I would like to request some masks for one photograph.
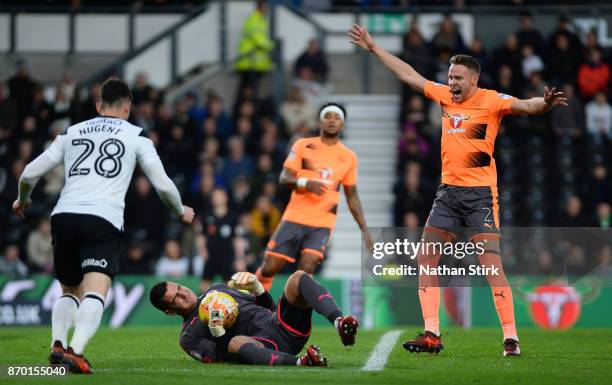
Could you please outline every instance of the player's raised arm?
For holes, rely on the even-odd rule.
[[[148,179],[150,180],[164,204],[178,215],[185,224],[190,224],[194,217],[194,211],[191,207],[183,206],[180,195],[178,190],[172,181],[167,175],[165,171],[162,163],[150,139],[146,138],[139,138],[141,141],[138,152],[138,161]]]
[[[379,59],[393,72],[397,75],[399,79],[417,91],[423,92],[426,79],[422,76],[410,65],[387,51],[376,44],[366,28],[356,24],[354,24],[348,31],[350,42],[373,54]]]
[[[567,99],[562,91],[557,91],[555,87],[551,89],[545,86],[543,97],[536,97],[529,99],[523,99],[525,100],[517,99],[512,103],[511,107],[514,114],[536,115],[547,112],[557,105],[567,106]]]
[[[24,218],[24,210],[31,204],[30,195],[39,179],[44,175],[62,163],[63,159],[63,150],[62,135],[58,135],[50,147],[35,159],[26,165],[20,177],[18,188],[18,196],[12,205],[13,210],[19,217]]]

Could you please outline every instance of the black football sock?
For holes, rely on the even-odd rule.
[[[303,274],[299,282],[299,291],[309,305],[313,307],[315,311],[316,311],[325,317],[333,324],[338,317],[342,317],[342,313],[334,299],[328,291],[323,286],[318,283],[308,274]]]
[[[269,292],[265,291],[264,293],[256,297],[255,302],[258,305],[268,309],[274,311],[276,307],[276,305],[273,298],[272,297]]]
[[[272,366],[283,365],[297,365],[298,357],[286,353],[277,351],[263,347],[259,347],[254,343],[246,343],[239,348],[238,353],[244,363],[256,365],[268,365]]]

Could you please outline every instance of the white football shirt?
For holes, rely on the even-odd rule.
[[[56,162],[65,164],[65,183],[58,201],[51,215],[62,213],[74,213],[95,215],[104,218],[122,231],[123,225],[124,200],[137,162],[143,166],[160,160],[151,140],[141,135],[144,130],[122,119],[107,117],[97,117],[69,127],[64,134],[58,135],[50,147],[45,152]]]

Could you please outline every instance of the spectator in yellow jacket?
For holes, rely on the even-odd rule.
[[[255,206],[251,212],[251,232],[255,235],[265,244],[271,236],[281,219],[281,213],[277,207],[272,203],[268,197],[264,196],[260,196],[257,200]]]
[[[238,52],[239,58],[236,62],[235,69],[241,75],[240,90],[246,86],[250,86],[257,89],[257,85],[262,75],[271,70],[273,66],[271,54],[274,47],[274,42],[270,39],[269,32],[269,24],[266,18],[268,7],[266,1],[258,0],[256,8],[245,20],[242,29],[242,35],[239,43]]]

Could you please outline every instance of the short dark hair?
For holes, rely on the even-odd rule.
[[[462,65],[475,72],[480,76],[481,71],[481,67],[479,62],[474,57],[467,55],[463,54],[459,54],[451,57],[450,59],[450,63],[456,65]]]
[[[158,309],[164,312],[169,308],[167,303],[163,301],[163,298],[166,293],[167,289],[167,282],[160,282],[151,287],[149,298],[152,305]]]
[[[321,106],[317,114],[317,120],[319,115],[320,116],[321,111],[326,108],[326,107],[333,106],[340,108],[342,111],[344,115],[344,120],[348,119],[347,118],[347,113],[345,107],[341,104],[333,102],[329,102],[331,103],[327,103]]]
[[[117,103],[122,102],[126,100],[132,101],[132,93],[127,83],[120,79],[113,77],[111,77],[104,82],[101,87],[100,92],[100,100],[103,105],[110,106],[116,105]]]

